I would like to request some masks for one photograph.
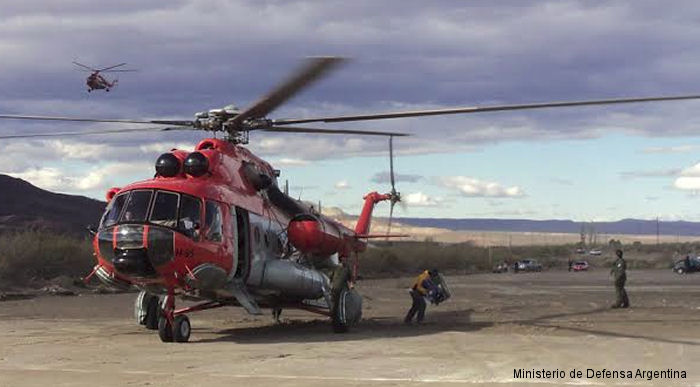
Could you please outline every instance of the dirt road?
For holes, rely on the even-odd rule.
[[[326,321],[301,311],[284,311],[285,323],[275,326],[270,316],[249,317],[240,309],[226,308],[192,314],[193,331],[190,344],[162,344],[155,333],[136,326],[131,315],[134,294],[45,297],[0,303],[0,386],[158,386],[233,386],[333,386],[411,385],[450,386],[465,384],[578,384],[687,385],[700,383],[700,323],[700,275],[679,276],[668,271],[630,271],[628,285],[632,308],[625,310],[609,310],[614,295],[607,273],[601,270],[584,273],[550,272],[535,274],[494,274],[448,277],[454,298],[437,307],[429,307],[426,325],[406,327],[401,320],[410,303],[406,288],[410,279],[368,280],[358,285],[365,298],[364,322],[351,333],[334,335]],[[678,378],[654,377],[621,378],[619,371],[630,371],[636,376],[638,371],[675,371]],[[537,370],[564,371],[565,377],[516,377],[514,370]],[[582,370],[582,377],[569,377],[572,370]],[[604,373],[602,369],[617,371],[617,376]],[[587,373],[599,371],[599,376],[587,377]],[[687,378],[679,378],[682,370]]]

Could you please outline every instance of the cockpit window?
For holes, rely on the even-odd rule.
[[[140,191],[132,191],[121,218],[120,222],[145,222],[149,207],[151,197],[153,192],[149,190],[147,191]]]
[[[207,230],[206,233],[206,239],[210,241],[221,242],[223,233],[222,228],[222,215],[221,210],[219,206],[216,202],[208,201],[206,203],[206,213],[205,211],[206,219],[205,221]]]
[[[152,212],[150,218],[150,223],[174,229],[177,223],[178,209],[178,200],[179,202],[178,194],[162,191],[157,191],[154,201]]]
[[[123,193],[113,198],[108,205],[104,216],[103,217],[101,224],[102,227],[108,227],[116,223],[123,208],[125,200],[128,196],[128,193]]]
[[[201,212],[201,203],[199,199],[186,195],[181,195],[179,217],[177,228],[180,232],[193,239],[198,239],[200,226]]]
[[[108,205],[101,221],[101,228],[108,227],[120,223],[148,223],[177,230],[192,239],[198,240],[200,235],[202,207],[202,200],[193,196],[166,191],[156,190],[145,190],[141,189],[122,193],[114,197]],[[218,215],[219,231],[221,228],[221,214],[219,211]]]

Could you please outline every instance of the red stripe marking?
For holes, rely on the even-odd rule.
[[[148,241],[149,225],[144,225],[144,228],[142,238],[143,239],[142,242],[144,248],[148,248]]]
[[[118,227],[120,226],[115,226],[113,230],[112,241],[113,249],[116,249],[117,247],[117,237]]]

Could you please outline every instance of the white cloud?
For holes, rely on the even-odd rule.
[[[167,142],[154,142],[156,143],[145,144],[139,146],[139,150],[144,153],[152,154],[155,153],[159,154],[171,151],[173,149],[177,149],[189,151],[194,149],[194,144],[180,143],[176,144]]]
[[[395,182],[416,182],[422,179],[422,176],[414,174],[408,174],[394,173]],[[390,183],[391,181],[390,171],[382,171],[384,172],[379,172],[372,176],[370,180],[375,183]]]
[[[683,153],[688,153],[696,151],[700,149],[700,145],[678,145],[680,146],[658,147],[648,147],[643,149],[641,153],[652,154],[660,154]]]
[[[271,163],[275,166],[278,167],[291,167],[306,166],[310,164],[310,162],[306,160],[301,159],[289,158],[282,158],[278,160]]]
[[[700,191],[700,163],[698,163],[681,171],[680,176],[676,178],[673,184],[674,187],[681,190]]]
[[[421,192],[417,192],[402,196],[404,197],[401,200],[409,206],[418,207],[434,207],[440,205],[443,199],[439,198],[432,197]]]
[[[109,146],[102,144],[94,144],[79,142],[68,142],[60,140],[49,141],[48,145],[59,157],[77,159],[97,159],[106,154],[109,150]]]
[[[347,180],[343,180],[336,182],[334,186],[337,189],[343,190],[351,188],[351,187]]]
[[[471,197],[499,197],[508,198],[523,197],[526,193],[518,186],[513,186],[507,187],[497,182],[485,181],[469,177],[461,176],[452,176],[448,177],[443,177],[438,179],[441,186],[456,190],[464,196]]]
[[[44,168],[34,168],[26,170],[22,172],[14,173],[8,173],[8,175],[25,180],[40,188],[48,190],[59,190],[71,185],[72,183],[69,178],[65,177],[59,169],[50,167],[46,167]]]
[[[621,172],[620,175],[623,179],[646,178],[663,177],[676,176],[682,171],[679,169],[661,169],[659,170],[647,170],[633,171]]]
[[[94,194],[107,189],[116,184],[127,184],[135,180],[134,176],[143,176],[149,174],[152,166],[142,162],[134,163],[112,163],[87,169],[85,173],[74,173],[54,167],[30,168],[21,172],[7,173],[11,176],[25,180],[43,189],[68,193],[84,194],[89,192]],[[98,197],[100,195],[92,195]]]
[[[700,177],[683,176],[677,178],[674,182],[674,187],[678,189],[696,191],[700,190]]]
[[[688,177],[700,177],[700,163],[698,163],[681,171],[681,176]]]

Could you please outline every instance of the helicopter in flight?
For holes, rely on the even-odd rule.
[[[406,133],[342,129],[321,129],[296,125],[318,122],[331,123],[427,116],[563,107],[699,99],[700,95],[610,99],[469,107],[291,119],[270,119],[268,115],[300,91],[340,64],[343,59],[335,57],[311,58],[289,78],[250,106],[241,110],[232,105],[195,114],[194,120],[107,119],[0,114],[0,119],[11,119],[160,125],[152,127],[77,132],[0,135],[0,139],[8,139],[148,131],[201,130],[226,133],[224,139],[208,138],[199,142],[192,151],[174,149],[159,156],[155,162],[155,176],[151,179],[109,189],[106,194],[108,204],[92,240],[96,261],[92,274],[108,285],[116,287],[136,287],[141,290],[135,304],[135,313],[140,324],[157,331],[163,342],[187,342],[192,328],[187,313],[226,306],[241,306],[250,314],[260,314],[262,308],[268,308],[278,315],[282,309],[294,308],[329,316],[334,332],[345,332],[361,320],[362,298],[354,286],[358,273],[358,254],[366,249],[368,239],[400,236],[389,233],[373,234],[370,230],[372,213],[378,203],[389,202],[391,223],[394,207],[402,198],[395,186],[393,162],[393,139]],[[278,183],[279,171],[244,147],[251,132],[381,136],[389,139],[391,190],[384,193],[374,191],[366,194],[355,228],[349,228],[320,213],[319,209],[291,197]],[[176,296],[200,303],[179,309],[175,306]]]
[[[104,68],[100,69],[96,69],[85,65],[73,60],[73,64],[81,68],[82,71],[89,71],[92,73],[86,78],[87,91],[90,92],[94,90],[100,90],[104,89],[107,93],[118,84],[118,78],[110,81],[101,75],[101,73],[128,72],[132,72],[137,71],[132,69],[115,69],[125,65],[128,63],[122,63]]]

